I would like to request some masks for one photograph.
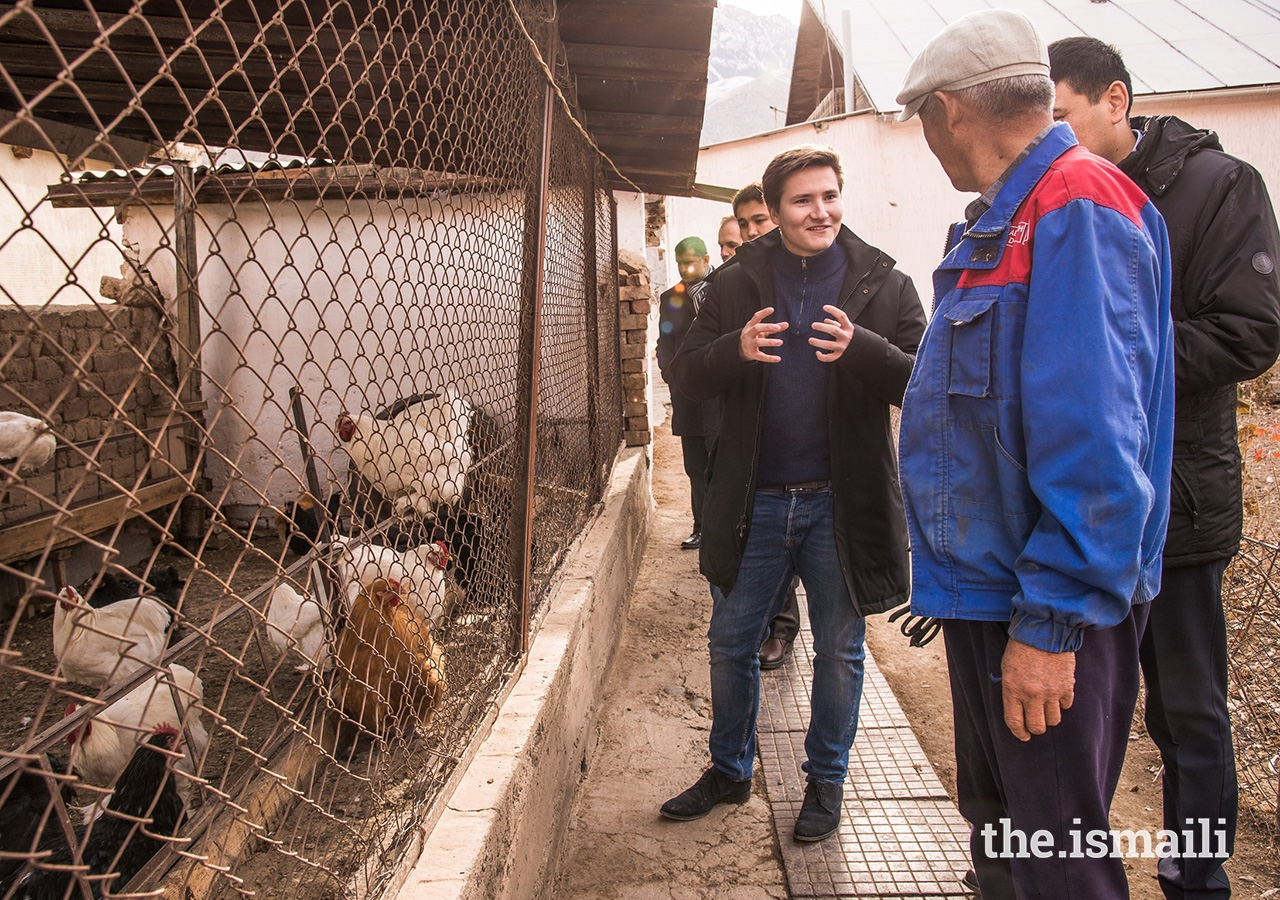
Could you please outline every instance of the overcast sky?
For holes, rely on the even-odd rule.
[[[725,6],[729,5],[742,7],[760,15],[780,14],[785,16],[793,22],[798,24],[802,0],[719,0],[719,5]]]

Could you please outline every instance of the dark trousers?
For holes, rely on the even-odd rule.
[[[1089,859],[1089,833],[1109,833],[1109,808],[1121,771],[1139,684],[1139,645],[1149,603],[1135,607],[1124,621],[1111,628],[1086,631],[1082,648],[1076,654],[1074,700],[1058,725],[1024,743],[1015,738],[1004,723],[1001,663],[1007,641],[1007,624],[950,619],[943,622],[954,710],[959,809],[972,826],[971,853],[984,900],[1079,900],[1123,900],[1129,896],[1123,858],[1107,855]],[[1031,837],[1043,829],[1053,838],[1043,857],[1031,852]],[[1020,855],[1008,859],[1008,850]]]
[[[693,533],[701,533],[701,516],[706,484],[706,471],[709,460],[709,443],[713,439],[701,436],[681,436],[683,454],[684,470],[690,481],[691,504],[693,517]]]
[[[1223,857],[1198,858],[1199,853],[1215,853],[1223,843],[1228,855],[1233,849],[1238,805],[1237,782],[1227,701],[1227,637],[1221,590],[1226,560],[1204,565],[1163,569],[1161,593],[1155,598],[1141,648],[1141,664],[1146,686],[1146,724],[1149,735],[1160,750],[1163,764],[1163,828],[1177,832],[1191,830],[1199,840],[1202,820],[1209,820],[1210,847],[1193,846],[1197,858],[1172,857],[1158,861],[1159,880],[1166,899],[1226,900],[1230,895],[1229,881],[1222,867]],[[1225,841],[1219,840],[1218,831],[1225,832]]]
[[[777,615],[771,620],[769,637],[778,639],[788,644],[793,642],[797,636],[800,625],[796,592],[798,578],[793,578],[788,589],[781,609]]]

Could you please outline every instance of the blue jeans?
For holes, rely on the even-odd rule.
[[[709,746],[714,767],[737,781],[753,777],[760,679],[758,649],[768,634],[770,621],[779,612],[793,575],[798,575],[806,591],[815,653],[810,722],[805,743],[807,761],[802,767],[811,780],[839,783],[846,777],[849,751],[855,737],[863,677],[865,621],[854,609],[839,565],[834,530],[834,501],[830,492],[785,492],[757,491],[749,534],[734,589],[728,596],[712,586],[713,606],[709,633],[713,719]]]

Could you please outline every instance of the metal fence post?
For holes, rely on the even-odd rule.
[[[516,529],[515,583],[520,615],[513,648],[515,654],[522,656],[527,652],[532,594],[532,550],[535,509],[535,482],[537,435],[538,375],[541,345],[541,316],[545,277],[546,225],[547,221],[554,99],[553,86],[548,82],[545,88],[537,193],[526,205],[524,285],[520,319],[520,342],[518,355],[517,434],[523,441],[523,453],[516,461],[513,483],[513,518]]]
[[[598,172],[593,171],[591,185],[584,192],[584,278],[583,295],[585,300],[587,367],[587,394],[591,465],[590,496],[593,501],[602,495],[603,472],[602,449],[602,425],[599,415],[601,385],[599,375],[599,317],[600,295],[598,283],[596,185]]]

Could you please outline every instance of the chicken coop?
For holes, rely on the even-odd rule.
[[[624,435],[615,190],[686,193],[692,186],[711,20],[681,36],[679,4],[654,2],[642,27],[622,3],[246,0],[20,0],[0,5],[0,601],[6,627],[0,650],[0,897],[381,897],[392,891],[518,664],[565,554],[597,508]],[[673,39],[652,92],[620,101],[618,75],[654,28]]]

